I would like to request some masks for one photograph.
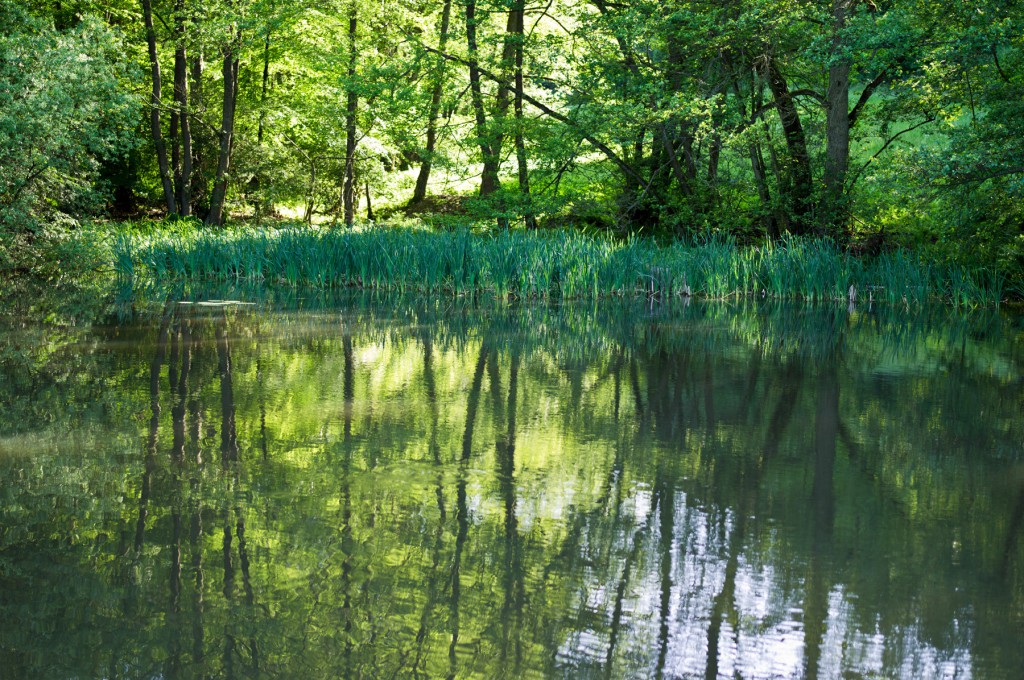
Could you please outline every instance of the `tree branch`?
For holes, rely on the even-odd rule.
[[[877,88],[887,79],[888,75],[887,70],[883,69],[864,89],[855,105],[849,115],[849,125],[852,130],[862,112],[864,107]]]
[[[956,177],[951,181],[951,185],[958,186],[975,183],[980,184],[992,179],[1015,175],[1024,175],[1024,165],[1020,166],[1012,166],[1000,169],[991,169],[987,170],[982,167],[978,167],[975,171],[964,173]]]
[[[817,101],[820,105],[825,106],[827,102],[825,96],[811,89],[799,89],[791,92],[789,96],[793,97],[804,96],[809,97]]]
[[[1004,72],[1000,64],[997,51],[997,47],[994,43],[991,47],[991,52],[997,71],[1002,79],[1006,84],[1010,84],[1011,82],[1008,76]]]
[[[505,86],[520,96],[527,102],[548,116],[571,127],[577,131],[581,137],[600,151],[624,173],[642,184],[646,184],[646,180],[631,166],[620,157],[608,146],[592,135],[584,131],[569,118],[563,114],[552,109],[507,81],[482,68],[477,67],[480,74],[499,85]],[[425,44],[421,44],[422,48],[444,59],[466,66],[470,63],[459,57],[442,52]]]
[[[9,200],[3,202],[10,206],[16,205],[24,191],[50,167],[49,163],[45,163],[37,169],[35,165],[30,169],[29,175],[25,179],[18,187]]]
[[[846,188],[847,194],[851,191],[856,181],[866,168],[877,158],[895,141],[901,136],[932,122],[936,119],[934,115],[928,114],[924,120],[898,132],[887,140],[879,150],[861,166],[851,178]]]

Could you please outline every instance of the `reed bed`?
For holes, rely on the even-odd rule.
[[[817,301],[848,299],[852,285],[860,302],[876,301],[912,305],[935,299],[968,306],[997,304],[1002,295],[1002,278],[988,270],[936,264],[908,251],[898,250],[870,258],[854,257],[828,240],[785,238],[755,247],[742,247],[726,237],[660,246],[648,239],[613,240],[571,232],[533,232],[511,231],[477,235],[466,230],[437,232],[384,226],[358,230],[304,228],[212,230],[198,229],[144,233],[122,232],[112,240],[113,266],[121,282],[154,281],[260,282],[327,289],[349,287],[404,292],[462,295],[483,293],[503,297],[533,299],[568,299],[613,296],[691,296],[715,299],[750,296]]]

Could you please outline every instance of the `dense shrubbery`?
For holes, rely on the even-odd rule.
[[[56,30],[52,24],[29,15],[19,3],[0,0],[0,234],[39,230],[46,223],[54,233],[68,214],[87,214],[106,205],[106,187],[98,181],[102,162],[125,155],[134,143],[138,103],[126,86],[129,66],[121,59],[124,46],[118,33],[96,18],[86,18],[67,30]]]

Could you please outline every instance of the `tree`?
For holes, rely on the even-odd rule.
[[[89,16],[68,29],[56,30],[51,22],[32,17],[17,3],[0,0],[0,168],[0,229],[17,230],[36,228],[43,213],[57,211],[81,212],[103,206],[104,196],[95,183],[101,162],[127,152],[134,144],[134,122],[139,103],[121,83],[128,80],[129,67],[120,58],[124,48],[121,34]]]
[[[365,194],[368,217],[375,207],[430,209],[429,191],[464,192],[470,181],[483,201],[466,201],[469,210],[506,228],[518,216],[526,226],[580,224],[689,237],[711,230],[750,240],[790,233],[877,245],[887,237],[918,245],[946,240],[971,246],[946,248],[947,256],[1019,266],[1021,146],[1022,10],[1019,0],[990,0],[952,9],[931,0],[902,3],[861,0],[729,0],[713,3],[684,0],[556,0],[536,8],[520,0],[370,4],[363,0],[287,4],[274,0],[119,0],[105,8],[106,32],[117,40],[123,28],[133,48],[109,54],[88,68],[110,75],[124,90],[134,75],[149,73],[143,119],[148,139],[128,161],[118,143],[93,145],[86,156],[107,166],[141,166],[121,180],[170,215],[196,215],[217,226],[233,211],[268,217],[284,206],[299,208],[310,222],[318,212],[352,225]],[[51,74],[69,72],[46,53],[43,36],[77,36],[95,0],[35,1],[16,12],[9,0],[5,11],[27,18],[6,22],[38,44],[23,51]],[[27,183],[8,172],[4,201],[19,200],[59,174],[21,157]],[[103,172],[78,175],[77,198],[103,191]],[[25,74],[7,68],[8,95],[26,86]],[[10,126],[43,115],[42,110],[14,114],[6,110]],[[74,95],[84,105],[114,95],[97,90]],[[96,134],[119,139],[125,136],[97,119]]]
[[[162,95],[162,80],[153,15],[152,0],[142,0],[143,11],[151,75],[152,92],[149,104],[150,112],[150,128],[168,214],[172,215],[177,213],[178,207],[172,182],[172,178],[161,123]]]
[[[436,64],[432,79],[430,100],[428,110],[425,137],[425,146],[423,150],[421,164],[410,205],[416,205],[425,199],[431,170],[433,165],[437,141],[437,124],[440,112],[447,70],[447,60],[442,57],[435,57]],[[451,0],[444,0],[439,28],[438,51],[442,53],[446,51],[450,32]]]
[[[208,226],[219,226],[223,223],[225,202],[227,193],[232,154],[235,143],[235,121],[239,90],[240,53],[242,46],[242,29],[239,23],[240,17],[229,15],[220,47],[222,59],[221,77],[222,83],[222,92],[221,123],[217,134],[219,143],[218,158],[211,196],[210,209],[205,221]],[[229,3],[228,8],[235,10],[233,6]]]
[[[357,136],[358,92],[356,83],[357,67],[358,10],[355,0],[349,0],[347,41],[348,57],[346,92],[345,121],[346,147],[345,155],[343,197],[344,218],[346,226],[352,227],[354,221],[356,197],[355,178],[355,171]]]

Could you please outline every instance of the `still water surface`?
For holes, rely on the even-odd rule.
[[[0,331],[0,677],[134,677],[1019,678],[1024,664],[1024,337],[1019,316],[866,309],[660,304],[543,307],[337,300],[222,308],[168,303],[87,324],[2,322]]]

